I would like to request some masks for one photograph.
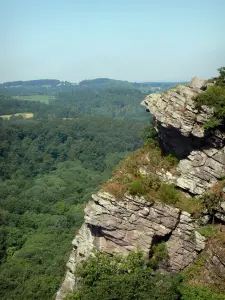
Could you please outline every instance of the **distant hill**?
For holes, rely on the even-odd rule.
[[[23,81],[19,81],[7,82],[0,84],[0,87],[8,88],[21,87],[25,86],[23,87],[41,86],[56,86],[61,83],[59,80],[53,79],[41,79],[39,80],[35,80]]]
[[[0,84],[0,91],[7,91],[9,94],[16,95],[45,94],[50,95],[54,95],[60,92],[67,92],[84,89],[89,89],[95,91],[105,89],[117,88],[128,89],[137,89],[144,93],[159,92],[166,90],[172,86],[177,84],[180,82],[143,82],[139,83],[135,82],[130,82],[121,80],[117,80],[106,78],[99,78],[95,79],[89,80],[84,80],[79,83],[73,83],[66,81],[62,81],[54,79],[46,79],[23,81],[19,81],[7,82]]]

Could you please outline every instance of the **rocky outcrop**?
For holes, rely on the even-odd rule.
[[[215,285],[224,285],[225,279],[225,255],[224,248],[219,245],[214,243],[214,244],[209,247],[206,252],[206,261],[204,269],[204,273],[205,281],[209,283],[213,283]]]
[[[225,175],[225,147],[219,150],[214,148],[209,149],[205,149],[202,151],[192,151],[189,156],[185,159],[181,160],[179,164],[177,169],[180,176],[178,176],[176,183],[177,186],[185,190],[186,190],[192,194],[199,195],[203,193],[211,187],[215,183]]]
[[[128,254],[130,251],[140,249],[144,252],[149,255],[151,251],[152,245],[159,243],[163,241],[167,243],[168,255],[168,261],[164,271],[171,271],[178,272],[183,269],[191,263],[205,246],[205,238],[198,233],[196,229],[198,225],[194,219],[188,213],[167,205],[155,202],[148,202],[142,197],[126,195],[120,201],[110,194],[105,192],[99,192],[92,196],[92,201],[90,201],[85,209],[85,221],[73,243],[74,247],[67,265],[68,268],[64,282],[56,297],[57,300],[62,299],[65,294],[68,290],[73,290],[76,286],[76,282],[73,273],[77,265],[84,260],[95,250],[113,255],[117,253],[124,254]]]
[[[75,239],[72,241],[73,247],[72,251],[71,251],[69,259],[66,265],[67,269],[64,280],[59,290],[58,291],[55,299],[60,300],[64,298],[67,294],[69,292],[74,290],[76,285],[76,279],[74,275],[74,272],[76,268],[80,263],[88,258],[93,250],[94,246],[94,236],[86,223],[84,223],[80,229]]]
[[[212,117],[214,110],[206,106],[197,109],[193,99],[206,88],[206,82],[195,78],[187,85],[180,85],[163,94],[151,94],[142,102],[153,115],[155,119],[155,125],[159,133],[159,140],[165,152],[175,153],[181,159],[177,169],[177,174],[176,178],[172,177],[168,174],[163,178],[170,180],[171,177],[174,184],[191,194],[196,195],[200,195],[207,190],[221,178],[225,176],[225,134],[217,131],[212,134],[204,130],[204,123]]]
[[[211,217],[207,212],[197,221],[189,213],[168,205],[157,202],[146,201],[144,197],[132,196],[126,194],[119,200],[107,192],[99,191],[86,206],[85,211],[84,223],[73,242],[73,248],[68,262],[66,275],[63,283],[56,296],[56,300],[62,300],[68,291],[73,291],[77,286],[77,280],[74,275],[77,266],[96,251],[107,253],[111,255],[118,253],[127,255],[130,251],[140,249],[148,255],[152,255],[152,246],[161,242],[166,242],[168,253],[168,261],[160,267],[165,272],[179,272],[192,263],[198,255],[205,247],[205,239],[198,231],[199,224],[207,224]],[[213,110],[203,105],[200,109],[196,109],[193,97],[207,88],[207,82],[194,78],[189,85],[181,85],[163,94],[153,94],[149,96],[142,102],[153,115],[155,120],[155,125],[158,131],[161,145],[165,153],[173,152],[181,159],[175,172],[158,169],[154,172],[165,182],[174,184],[189,195],[201,195],[225,175],[225,138],[224,133],[216,132],[212,135],[204,130],[203,124],[213,115]],[[211,250],[210,258],[207,262],[208,277],[219,263],[222,272],[224,272],[224,263],[219,255]],[[218,220],[225,221],[225,206],[223,201],[215,214]],[[140,173],[146,176],[151,172],[144,165],[139,168]]]
[[[202,124],[210,118],[213,114],[213,109],[203,106],[199,112],[196,108],[193,98],[197,96],[203,90],[191,82],[188,86],[183,85],[179,85],[175,88],[161,94],[151,94],[145,98],[142,104],[145,105],[154,116],[161,125],[166,128],[171,127],[178,129],[180,133],[184,136],[188,137],[192,135],[194,137],[200,138],[204,137],[204,130]]]

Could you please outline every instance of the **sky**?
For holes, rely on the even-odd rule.
[[[20,80],[43,79],[49,78],[77,82],[82,80],[102,77],[132,81],[185,81],[196,75],[202,78],[207,78],[217,75],[217,69],[225,64],[225,0],[103,0],[0,0],[1,17],[0,22],[0,82]]]

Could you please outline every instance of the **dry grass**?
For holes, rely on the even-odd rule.
[[[118,200],[122,199],[126,190],[126,187],[124,185],[114,182],[110,182],[110,181],[108,182],[103,185],[102,185],[101,189],[104,191],[106,191],[113,195]]]
[[[205,207],[201,199],[193,197],[188,197],[181,193],[180,196],[179,202],[176,203],[176,207],[180,209],[188,212],[194,216],[195,218],[200,217],[200,216],[202,212],[205,208]]]
[[[155,173],[159,170],[171,170],[174,164],[174,160],[169,157],[169,159],[166,157],[162,157],[161,150],[157,144],[153,142],[147,142],[143,147],[136,151],[130,154],[125,160],[121,162],[119,166],[115,171],[111,180],[102,187],[102,189],[114,195],[117,199],[121,199],[126,191],[128,191],[131,193],[139,195],[144,195],[150,201],[165,201],[167,204],[168,197],[164,197],[165,200],[161,199],[162,194],[165,195],[169,193],[171,194],[171,199],[178,199],[180,192],[175,190],[171,185],[171,187],[161,182]],[[144,166],[149,174],[150,175],[141,175],[139,169]]]

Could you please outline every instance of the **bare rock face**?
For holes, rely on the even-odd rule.
[[[63,299],[67,292],[76,289],[76,279],[73,273],[79,263],[87,258],[95,250],[113,255],[118,253],[127,255],[130,251],[140,249],[147,254],[149,254],[152,246],[163,241],[167,243],[169,259],[166,267],[166,271],[171,271],[178,272],[190,264],[205,247],[205,239],[195,229],[199,226],[194,219],[188,213],[164,204],[146,201],[143,197],[134,197],[127,195],[119,201],[114,198],[111,194],[101,191],[92,196],[92,201],[89,202],[85,210],[85,221],[73,243],[74,247],[70,256],[67,266],[68,269],[63,283],[57,294],[56,300]]]
[[[199,138],[204,137],[204,130],[202,124],[210,118],[213,114],[213,110],[205,106],[202,107],[201,111],[197,111],[193,98],[197,96],[201,91],[202,85],[205,82],[200,80],[196,83],[197,79],[195,79],[187,86],[179,85],[175,88],[161,94],[151,94],[145,98],[142,104],[145,105],[163,127],[168,128],[172,127],[179,130],[182,135],[187,137],[192,136]]]
[[[83,261],[87,259],[91,253],[94,247],[93,240],[94,242],[94,236],[93,236],[91,231],[88,227],[86,223],[84,223],[80,229],[76,237],[72,242],[73,246],[73,250],[71,251],[69,259],[67,263],[67,269],[64,280],[59,290],[58,291],[55,299],[60,300],[64,298],[68,292],[73,291],[75,287],[76,283],[74,272],[77,266],[78,265]]]
[[[208,149],[201,151],[192,151],[189,156],[185,159],[181,160],[179,164],[177,169],[180,174],[177,179],[176,184],[179,187],[191,193],[191,194],[200,195],[210,188],[216,182],[225,175],[225,146],[219,150],[214,148]]]

